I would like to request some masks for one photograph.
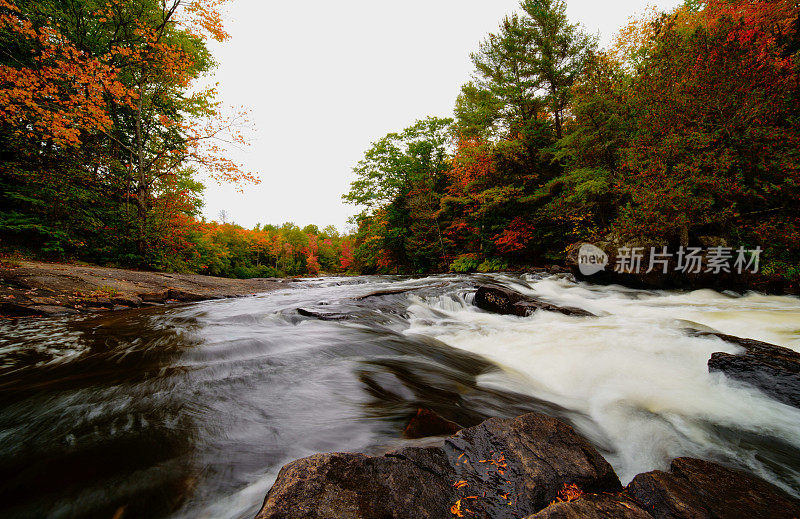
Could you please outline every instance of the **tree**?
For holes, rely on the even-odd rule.
[[[348,193],[343,198],[346,202],[363,206],[375,215],[380,212],[382,225],[376,226],[375,218],[370,218],[364,211],[358,220],[369,229],[382,229],[380,248],[395,265],[415,271],[424,271],[447,261],[439,213],[440,198],[446,179],[446,172],[449,167],[452,120],[429,117],[398,133],[390,133],[372,146],[354,169],[357,176]],[[370,241],[371,248],[375,245]]]
[[[650,52],[632,85],[633,101],[637,107],[636,132],[629,146],[623,151],[624,175],[620,182],[630,203],[623,208],[617,226],[627,234],[683,243],[704,235],[728,236],[738,240],[753,239],[757,229],[769,220],[788,226],[786,236],[793,236],[798,221],[791,208],[798,204],[799,167],[798,154],[798,53],[790,49],[800,8],[794,2],[734,2],[708,2],[701,13],[685,8],[659,21]]]
[[[524,18],[524,28],[530,39],[532,52],[528,57],[537,88],[545,91],[544,101],[553,118],[557,138],[561,139],[565,111],[570,99],[571,88],[583,69],[586,60],[596,44],[595,39],[585,34],[575,25],[569,23],[566,14],[566,4],[564,0],[524,0],[520,6],[528,16]]]
[[[522,15],[513,15],[504,19],[497,34],[490,34],[472,57],[477,72],[475,84],[469,84],[463,87],[457,110],[461,116],[461,125],[469,127],[479,120],[490,126],[498,117],[490,115],[495,111],[505,120],[505,128],[512,136],[526,128],[529,122],[537,118],[542,111],[547,111],[552,118],[555,135],[560,139],[563,133],[564,112],[569,102],[571,87],[581,72],[588,55],[595,45],[595,40],[585,34],[575,25],[568,23],[565,0],[525,0],[521,3]],[[498,109],[498,100],[502,107]]]

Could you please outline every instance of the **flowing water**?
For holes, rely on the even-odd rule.
[[[422,279],[375,277],[306,280],[281,291],[247,298],[136,310],[76,318],[0,322],[0,517],[168,517],[253,518],[282,464],[316,452],[357,451],[376,454],[411,442],[402,438],[403,427],[418,408],[428,408],[467,427],[491,416],[515,416],[534,409],[570,422],[602,451],[625,483],[641,471],[667,468],[670,459],[679,456],[702,457],[745,468],[800,496],[800,411],[706,369],[713,351],[737,352],[739,348],[714,337],[692,336],[691,329],[710,329],[800,349],[800,298],[757,295],[635,290],[575,283],[565,276],[439,276]],[[555,303],[583,308],[600,316],[588,319],[543,312],[524,318],[487,314],[470,305],[476,285],[490,280]],[[325,320],[298,314],[298,308],[324,313]]]

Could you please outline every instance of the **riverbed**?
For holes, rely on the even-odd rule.
[[[691,331],[706,330],[762,340],[800,350],[800,299],[795,297],[692,291],[648,291],[577,283],[567,275],[453,275],[423,278],[379,277],[309,279],[265,295],[64,318],[0,321],[0,515],[7,517],[166,517],[253,518],[282,465],[316,452],[355,451],[376,454],[400,446],[438,440],[403,440],[401,431],[420,407],[467,427],[493,416],[510,417],[538,410],[569,422],[607,457],[625,484],[639,472],[666,468],[674,456],[701,457],[746,469],[800,497],[800,411],[706,369],[713,351],[738,352],[738,347],[713,336],[695,336]],[[495,282],[553,303],[588,310],[599,317],[578,317],[540,311],[526,318],[485,313],[470,304],[477,284]]]

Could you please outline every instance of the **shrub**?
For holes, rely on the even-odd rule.
[[[506,261],[499,258],[493,258],[483,261],[477,268],[478,272],[484,273],[491,272],[497,272],[504,271],[508,269],[508,264]]]
[[[457,257],[451,264],[449,268],[451,272],[463,273],[476,271],[479,267],[481,261],[473,254],[465,254]]]

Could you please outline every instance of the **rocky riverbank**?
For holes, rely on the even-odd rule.
[[[200,275],[151,272],[91,266],[24,261],[10,266],[0,265],[0,317],[54,316],[106,310],[114,310],[175,302],[185,302],[245,296],[278,289],[295,280],[274,278],[244,279],[220,278]]]
[[[319,454],[291,462],[281,470],[256,519],[385,519],[389,518],[440,519],[462,517],[502,519],[521,518],[643,518],[775,518],[800,518],[800,502],[780,489],[752,475],[708,461],[681,457],[673,461],[669,472],[655,471],[637,475],[624,489],[610,465],[592,445],[564,423],[542,414],[532,413],[512,419],[493,418],[446,438],[441,447],[408,447],[378,456],[343,453]]]

